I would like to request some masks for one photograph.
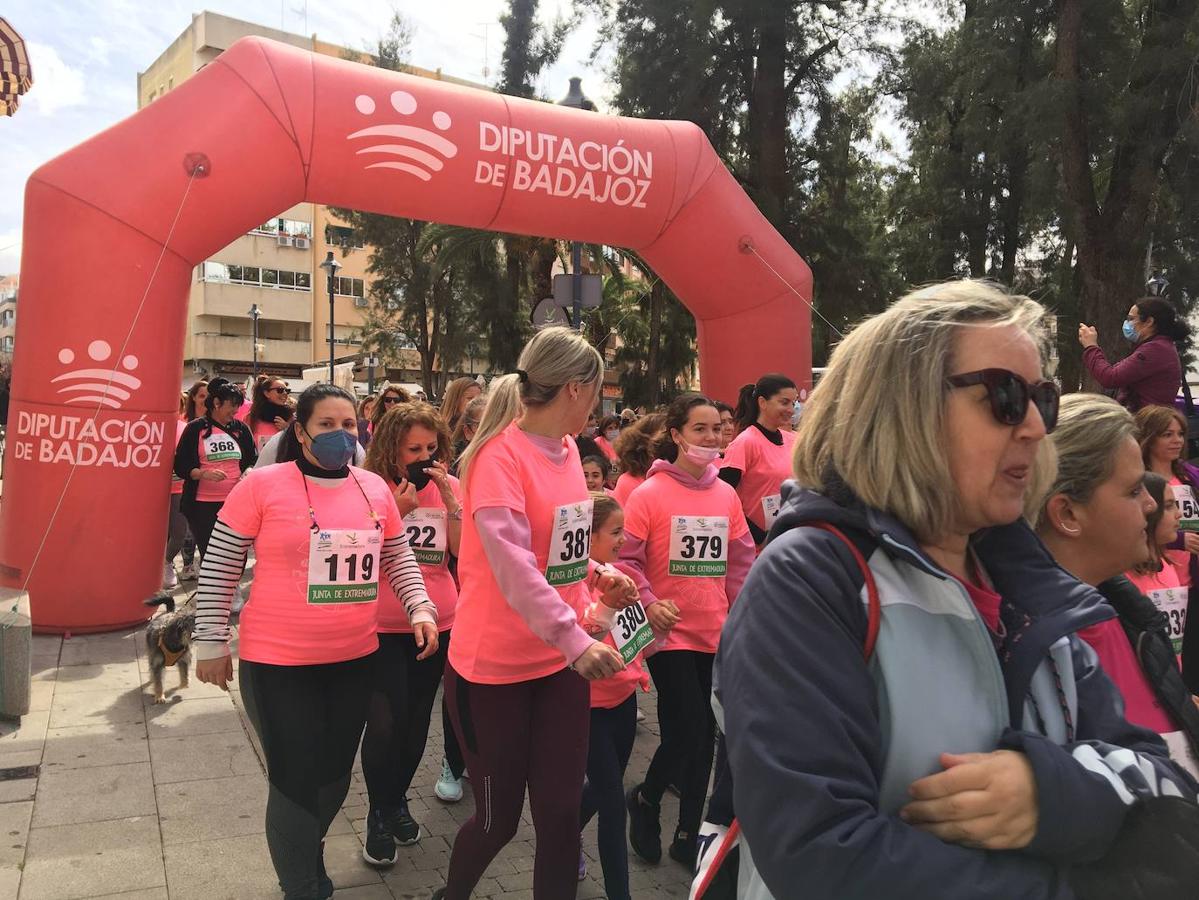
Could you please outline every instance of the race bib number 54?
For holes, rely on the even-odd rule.
[[[588,500],[557,507],[553,514],[551,537],[546,568],[546,577],[549,584],[556,587],[573,584],[583,580],[587,574],[593,509],[593,501]]]
[[[688,577],[723,577],[727,570],[729,522],[727,517],[672,516],[669,551],[669,575]]]
[[[1189,485],[1175,485],[1172,489],[1183,519],[1180,527],[1185,531],[1199,531],[1199,507],[1192,489]]]

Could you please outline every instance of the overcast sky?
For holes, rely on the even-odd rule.
[[[28,42],[36,82],[13,118],[0,118],[0,146],[4,150],[0,170],[0,274],[19,270],[24,184],[36,167],[135,111],[136,77],[186,29],[193,13],[206,9],[263,25],[307,35],[315,33],[322,39],[362,49],[373,43],[387,25],[394,7],[403,12],[415,26],[411,63],[467,79],[494,84],[504,35],[497,22],[505,0],[439,0],[433,3],[415,3],[410,0],[309,0],[305,27],[304,0],[89,0],[5,0],[1,13]],[[602,102],[606,94],[601,66],[589,64],[596,23],[588,22],[573,33],[559,62],[544,75],[538,89],[548,97],[565,96],[570,75],[582,75],[585,92]],[[569,2],[541,1],[542,14],[548,19],[570,10]]]

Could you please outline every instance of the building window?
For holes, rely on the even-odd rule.
[[[344,277],[337,277],[335,293],[342,296],[351,296],[359,298],[364,298],[364,280],[360,278]]]
[[[275,218],[264,224],[251,229],[250,234],[258,234],[274,236],[285,235],[294,237],[298,236],[312,238],[312,225],[308,222],[283,218]]]
[[[6,352],[12,352],[14,348],[14,338],[11,336],[6,336],[3,340],[3,350]]]
[[[307,272],[297,272],[207,261],[200,267],[200,281],[236,284],[291,291],[311,291],[311,275]]]
[[[363,249],[365,245],[361,236],[353,229],[343,226],[327,225],[325,229],[325,242],[330,245],[351,249]]]

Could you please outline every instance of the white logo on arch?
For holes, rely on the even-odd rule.
[[[397,157],[368,164],[365,169],[386,169],[412,175],[426,182],[443,169],[445,160],[457,156],[458,147],[441,134],[417,125],[397,122],[369,126],[349,134],[347,140],[362,138],[391,138],[404,143],[377,143],[357,150],[356,155],[373,154]],[[418,110],[417,99],[407,91],[397,90],[390,95],[390,103],[395,112],[403,116],[410,116]],[[363,93],[355,99],[355,107],[364,117],[376,113],[376,100]],[[440,132],[447,131],[453,123],[449,114],[440,110],[434,112],[431,118],[433,126]]]
[[[126,355],[120,362],[122,369],[102,367],[108,362],[113,352],[111,346],[104,340],[95,340],[88,345],[87,355],[91,361],[101,367],[87,367],[69,371],[52,379],[52,384],[63,384],[56,393],[66,395],[63,402],[75,404],[99,404],[119,410],[132,396],[131,392],[141,387],[142,381],[128,372],[138,369],[139,361],[135,355]],[[76,362],[76,353],[68,347],[59,350],[58,361],[68,367]]]

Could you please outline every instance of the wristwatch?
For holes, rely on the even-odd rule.
[[[448,513],[448,518],[452,520],[459,521],[463,520],[463,514],[461,505],[456,510]]]

